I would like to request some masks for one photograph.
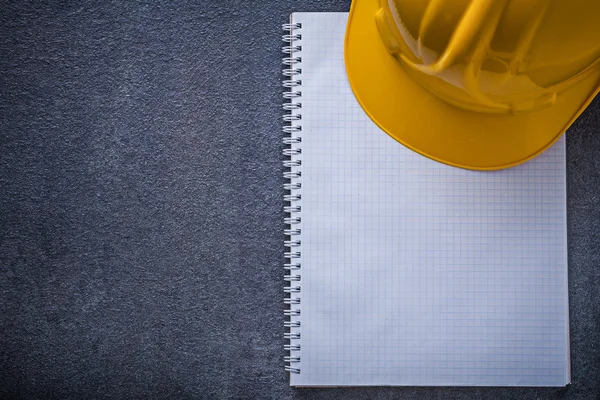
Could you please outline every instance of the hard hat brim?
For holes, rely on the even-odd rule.
[[[522,114],[488,114],[464,110],[449,104],[435,96],[410,77],[397,59],[390,54],[381,39],[375,19],[379,7],[379,0],[354,0],[350,11],[345,40],[345,63],[350,86],[363,109],[380,128],[405,146],[423,155],[440,162],[462,168],[480,170],[494,170],[518,165],[540,154],[556,141],[585,109],[598,92],[600,73],[596,73],[559,95],[554,105],[534,112]]]

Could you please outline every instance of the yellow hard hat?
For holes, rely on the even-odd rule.
[[[390,135],[408,147],[430,158],[459,167],[484,170],[514,166],[536,156],[552,145],[583,111],[600,89],[600,0],[353,0],[345,40],[345,63],[350,84],[359,103],[375,123]]]

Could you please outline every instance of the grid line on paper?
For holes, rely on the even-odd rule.
[[[491,172],[468,171],[442,165],[410,151],[382,132],[364,113],[349,88],[342,59],[346,13],[296,13],[293,20],[302,23],[302,123],[303,127],[302,214],[302,373],[291,377],[293,385],[503,385],[543,386],[567,384],[569,378],[566,262],[565,139],[560,139],[552,148],[528,163],[506,170]]]

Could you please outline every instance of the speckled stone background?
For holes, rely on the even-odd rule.
[[[600,101],[595,101],[568,133],[568,187],[571,335],[573,385],[564,389],[504,388],[397,388],[291,389],[283,365],[283,195],[281,127],[281,26],[291,11],[348,11],[350,0],[258,1],[117,1],[83,2],[0,1],[0,399],[260,398],[389,399],[395,398],[598,399],[600,392]]]

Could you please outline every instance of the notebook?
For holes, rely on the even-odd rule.
[[[565,138],[534,160],[513,168],[494,172],[469,171],[440,164],[407,149],[378,128],[361,109],[348,84],[342,57],[347,13],[294,13],[283,37],[285,149],[286,273],[286,365],[292,386],[422,385],[427,386],[564,386],[570,382],[567,269],[566,200]]]

